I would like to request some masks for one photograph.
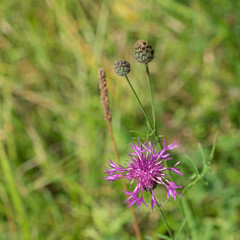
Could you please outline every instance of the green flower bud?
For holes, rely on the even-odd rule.
[[[133,53],[134,57],[139,63],[146,64],[150,62],[151,62],[154,57],[154,50],[153,50],[151,45],[147,42],[143,40],[138,40],[134,46]]]
[[[123,59],[120,60],[116,62],[115,62],[114,66],[114,70],[117,75],[121,76],[125,76],[129,73],[131,69],[130,68],[130,63],[127,61]]]

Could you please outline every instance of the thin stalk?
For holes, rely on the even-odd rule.
[[[146,70],[148,77],[149,93],[150,93],[152,109],[152,114],[154,127],[151,126],[151,124],[149,124],[154,133],[154,136],[156,140],[159,144],[161,149],[163,149],[163,144],[161,140],[158,135],[158,132],[156,124],[156,119],[154,103],[153,98],[153,92],[152,87],[150,74],[148,66],[148,64],[146,64]],[[162,216],[167,229],[170,237],[173,238],[170,230],[166,220],[160,207],[159,205],[158,207],[160,212]],[[128,79],[127,79],[132,90],[135,96],[136,97],[141,108],[143,109],[143,107],[134,89]],[[185,215],[184,212],[181,199],[178,199],[181,201],[178,201],[178,205],[183,215]],[[175,181],[173,179],[172,173],[170,170],[169,173],[171,181]],[[146,111],[143,111],[146,118],[147,119],[149,119],[145,112]],[[166,165],[168,168],[168,164],[166,161]]]
[[[147,121],[150,127],[154,132],[155,139],[158,141],[162,149],[163,149],[163,146],[160,140],[156,131],[156,126],[153,127],[147,115],[139,98],[137,94],[129,80],[127,76],[126,75],[126,79],[137,100],[140,106]],[[165,224],[166,227],[168,231],[170,237],[173,239],[173,236],[167,222],[163,213],[160,206],[157,204],[158,207]],[[155,124],[155,111],[153,105],[153,100],[152,102],[153,120]],[[150,89],[149,87],[151,98],[152,96],[152,89],[150,84]],[[150,82],[150,77],[149,80]],[[149,72],[148,73],[149,75]]]
[[[9,159],[7,157],[2,141],[0,141],[0,151],[2,174],[5,177],[7,186],[9,190],[9,194],[12,201],[12,203],[16,212],[16,222],[18,223],[22,233],[19,237],[21,239],[30,239],[30,233],[28,221],[23,203],[20,192],[19,191],[17,187],[17,182],[15,178],[14,179],[14,174],[11,168]]]
[[[182,194],[184,194],[188,189],[194,185],[204,177],[206,173],[209,169],[210,167],[206,165],[205,165],[202,171],[194,180],[189,183],[188,184],[182,191]]]
[[[172,240],[173,238],[173,236],[168,224],[163,213],[163,212],[161,208],[161,205],[160,207],[158,203],[157,205],[159,210],[164,222],[167,229],[169,235]]]
[[[145,64],[147,76],[148,76],[148,80],[149,92],[151,100],[152,113],[153,123],[154,131],[154,135],[156,140],[159,144],[161,148],[162,149],[163,149],[163,145],[159,137],[158,138],[158,133],[156,124],[156,120],[155,109],[153,97],[152,83],[150,74],[148,64]]]
[[[157,128],[155,132],[154,133],[154,135],[156,140],[159,144],[161,148],[161,151],[163,149],[163,145],[158,135]]]
[[[149,87],[151,99],[153,115],[153,120],[156,124],[155,114],[155,110],[153,101],[153,97],[151,81],[148,65],[146,63],[146,70],[148,77],[149,83]],[[159,137],[158,134],[157,126],[155,124],[155,128],[154,135],[156,140],[159,144],[161,148],[162,149],[163,149],[163,145],[162,142]],[[179,198],[178,205],[180,209],[184,216],[184,211],[182,205],[181,198],[180,200]],[[173,176],[171,171],[168,171],[169,173],[170,178],[173,183],[174,181]],[[168,163],[169,162],[165,162],[167,168],[168,166],[169,168]]]
[[[153,124],[153,128],[156,129],[156,123],[155,110],[153,96],[152,91],[152,87],[151,78],[150,76],[148,64],[145,64],[147,74],[148,78],[148,82],[149,90],[151,101],[152,112]]]
[[[136,98],[145,117],[147,122],[148,123],[150,128],[152,129],[150,130],[155,130],[152,125],[146,113],[146,111],[145,111],[143,106],[137,94],[127,76],[125,76],[126,79],[128,83]]]
[[[158,133],[156,124],[155,111],[153,99],[153,93],[152,88],[151,79],[149,71],[148,64],[146,64],[146,71],[148,76],[149,90],[151,99],[152,111],[153,120],[155,128],[154,134],[155,138],[159,144],[161,148],[162,149],[163,149],[163,145],[159,137],[158,138]],[[179,199],[178,203],[177,201],[178,206],[180,209],[181,213],[185,216],[184,210],[183,208],[181,199]],[[168,171],[169,173],[170,178],[173,183],[174,181],[173,176],[171,171]],[[167,168],[168,167],[169,167],[167,162],[165,162]],[[160,210],[160,211],[162,215],[161,208]],[[183,193],[185,189],[181,192]],[[167,226],[167,223],[164,224]]]
[[[142,239],[139,227],[135,213],[133,207],[129,207],[133,221],[134,228],[136,235],[136,236],[138,240],[142,240]],[[110,120],[107,120],[108,128],[111,138],[116,159],[118,164],[120,165],[120,161],[117,149],[116,143],[114,138],[111,124]],[[121,182],[123,186],[124,190],[125,191],[127,192],[128,191],[126,183],[123,178],[122,180],[121,178]],[[126,196],[127,198],[127,195]]]
[[[105,72],[103,68],[99,68],[98,71],[99,85],[101,96],[101,102],[103,107],[104,117],[107,123],[114,151],[117,162],[120,166],[120,161],[118,153],[117,148],[112,129],[111,122],[111,113],[109,105],[108,92],[106,77]],[[135,213],[133,208],[132,206],[128,208],[130,209],[130,210],[136,236],[136,237],[138,240],[142,240],[141,234],[140,231]],[[121,179],[121,182],[123,186],[125,192],[129,191],[128,190],[125,182],[124,179]],[[126,198],[128,197],[126,193]]]
[[[162,149],[163,149],[163,145],[158,135],[156,123],[156,118],[154,105],[153,98],[153,94],[150,75],[148,66],[146,63],[146,69],[148,77],[149,86],[150,98],[151,96],[152,113],[154,126],[153,127],[147,115],[139,98],[132,85],[129,80],[127,76],[126,75],[126,79],[137,100],[140,106],[147,121],[147,122],[149,125],[154,134],[154,136],[156,140],[159,144],[161,148]],[[160,206],[157,204],[158,207],[165,224],[168,231],[170,237],[173,239],[173,236],[166,220]],[[185,215],[184,212],[182,205],[181,198],[180,201],[178,203],[180,209],[183,214],[184,215]],[[172,173],[170,170],[169,173],[171,181],[173,181],[173,178]],[[166,165],[168,168],[168,165],[166,161]]]
[[[158,136],[157,131],[156,125],[154,128],[152,125],[150,121],[148,115],[147,117],[146,111],[145,111],[143,106],[135,90],[132,85],[127,76],[126,75],[126,79],[129,85],[137,100],[137,102],[138,102],[143,113],[149,126],[154,133],[154,135],[156,140],[160,145],[161,149],[163,149],[163,146],[161,141]],[[153,113],[154,119],[153,121],[156,122],[155,119],[155,112],[153,107],[154,115]],[[152,96],[152,89],[150,86],[150,90]]]

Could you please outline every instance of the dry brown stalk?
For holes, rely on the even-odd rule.
[[[111,123],[111,114],[109,106],[108,92],[107,85],[106,76],[103,68],[100,68],[98,71],[99,83],[101,95],[101,100],[103,107],[105,120],[107,121],[108,126],[108,130],[110,134],[111,139],[113,146],[114,151],[116,159],[118,164],[120,164],[120,160],[119,157],[115,140],[113,134]],[[133,221],[134,228],[136,236],[138,240],[142,240],[142,239],[139,227],[136,216],[134,210],[133,206],[129,207]],[[124,179],[121,179],[121,181],[124,191],[128,191],[126,183]]]

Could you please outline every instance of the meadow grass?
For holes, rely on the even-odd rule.
[[[148,65],[152,75],[158,130],[170,142],[178,139],[180,146],[175,152],[175,161],[181,160],[184,176],[178,179],[184,187],[195,172],[203,170],[202,157],[208,156],[213,145],[215,134],[219,133],[216,148],[210,171],[200,181],[185,192],[182,205],[187,216],[184,220],[174,200],[169,201],[164,209],[165,214],[171,229],[177,229],[184,222],[183,230],[177,239],[184,239],[190,235],[193,240],[227,239],[234,240],[240,236],[240,197],[239,193],[240,117],[240,40],[240,1],[151,0],[147,1],[125,0],[104,1],[48,0],[37,1],[27,0],[2,0],[0,4],[0,240],[24,240],[131,239],[135,239],[130,214],[124,203],[121,183],[105,186],[103,165],[115,158],[100,102],[97,69],[102,66],[106,69],[112,116],[112,125],[119,152],[121,163],[128,158],[129,144],[144,128],[145,120],[125,81],[113,74],[113,63],[120,58],[127,58],[133,68],[129,75],[136,90],[144,101],[147,111],[151,113],[151,103],[148,95],[146,69],[133,61],[132,46],[139,39],[144,39],[151,43],[155,50],[155,60]],[[158,211],[142,208],[137,216],[142,234],[147,239],[161,239],[167,232]]]

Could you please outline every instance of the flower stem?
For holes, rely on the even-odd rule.
[[[164,222],[167,229],[169,235],[172,240],[173,238],[173,236],[168,224],[166,220],[160,205],[158,203],[157,205],[159,210]]]
[[[158,132],[156,124],[156,119],[154,103],[153,97],[153,93],[151,79],[148,64],[145,64],[146,70],[146,71],[148,78],[149,91],[151,100],[152,112],[153,123],[154,129],[154,135],[156,140],[159,144],[162,150],[164,146],[162,142],[158,135]],[[162,207],[157,204],[158,207],[165,224],[168,231],[170,237],[173,239],[173,236],[171,232],[167,222],[165,218],[162,209],[160,208]],[[170,177],[173,182],[173,178],[172,173],[173,172],[169,171]],[[166,161],[166,165],[168,168],[168,164]],[[182,211],[181,203],[180,206],[180,207]]]
[[[149,126],[152,130],[155,130],[155,127],[154,129],[146,113],[146,111],[145,111],[143,106],[138,96],[131,83],[129,80],[129,79],[127,76],[125,77],[128,83],[136,98],[145,117],[147,122]]]
[[[161,140],[158,135],[158,131],[157,129],[156,122],[155,111],[153,99],[152,87],[150,74],[148,66],[148,64],[145,64],[146,68],[146,71],[148,76],[149,90],[151,99],[152,111],[153,120],[154,126],[155,132],[154,130],[154,135],[156,140],[159,144],[161,148],[162,149],[163,149],[163,145]],[[170,235],[172,239],[172,236],[171,231],[170,231],[167,223],[165,219],[162,211],[160,207],[158,205],[158,207],[163,218],[166,226]],[[182,202],[179,198],[178,205],[180,209],[183,214],[184,215],[185,215],[184,210],[182,206]],[[173,172],[169,171],[170,180],[174,182],[172,173]],[[165,162],[166,166],[168,167],[168,162]],[[186,187],[183,191],[183,192],[187,190],[187,188]]]
[[[151,100],[152,113],[153,123],[153,128],[156,129],[156,121],[155,112],[154,103],[152,89],[151,77],[150,76],[148,64],[145,64],[147,74],[148,78],[149,91]]]
[[[133,207],[129,207],[133,221],[133,224],[137,240],[142,240],[142,238],[141,234],[137,220]],[[110,135],[113,146],[114,151],[116,159],[117,159],[117,163],[120,164],[120,161],[117,149],[116,143],[114,138],[111,124],[110,120],[107,120],[108,128]],[[125,191],[127,192],[128,191],[126,183],[123,178],[121,180],[124,190]],[[127,195],[126,196],[127,198]]]
[[[145,111],[143,106],[139,98],[130,81],[129,82],[129,78],[127,76],[125,77],[129,85],[137,100],[144,115],[149,126],[154,134],[156,141],[160,144],[161,148],[162,149],[163,149],[163,145],[161,141],[158,136],[157,131],[156,124],[155,127],[153,127],[150,121],[148,115],[147,117],[146,111]],[[154,123],[156,122],[155,119],[155,112],[153,104],[152,104],[153,115],[153,119]],[[151,82],[150,84],[150,88],[149,88],[151,93],[150,93],[152,97],[152,93]],[[149,75],[149,70],[148,73]],[[153,101],[151,102],[153,103]]]
[[[148,116],[145,111],[141,102],[137,94],[127,76],[126,75],[126,79],[130,87],[136,98],[145,117],[147,122],[153,133],[156,140],[159,144],[162,150],[164,146],[158,135],[156,123],[155,109],[154,106],[153,95],[151,81],[148,65],[146,63],[146,70],[148,77],[149,89],[149,93],[150,93],[152,109],[153,125],[151,123]],[[169,235],[172,240],[173,238],[173,236],[168,224],[166,220],[160,205],[158,203],[157,205],[164,222],[167,229]],[[172,175],[170,171],[171,180],[172,179]]]
[[[106,77],[105,72],[103,68],[100,68],[98,71],[99,85],[101,93],[101,100],[104,112],[104,116],[108,126],[108,130],[110,135],[113,146],[114,151],[118,166],[119,164],[120,166],[120,161],[118,152],[112,129],[111,120],[111,114],[109,104],[108,93]],[[136,216],[134,210],[132,206],[130,206],[129,209],[130,210],[134,228],[137,240],[142,240],[141,232],[140,231]],[[125,179],[121,179],[124,191],[126,192],[128,191],[126,183],[124,180]],[[126,193],[126,198],[128,198],[128,196]],[[1,154],[1,150],[0,152]]]
[[[160,145],[161,149],[163,149],[163,145],[158,135],[158,133],[156,123],[156,119],[154,103],[153,96],[152,86],[150,74],[148,64],[145,64],[147,76],[148,76],[148,83],[150,96],[151,100],[152,112],[153,123],[154,131],[154,135],[156,140]]]

